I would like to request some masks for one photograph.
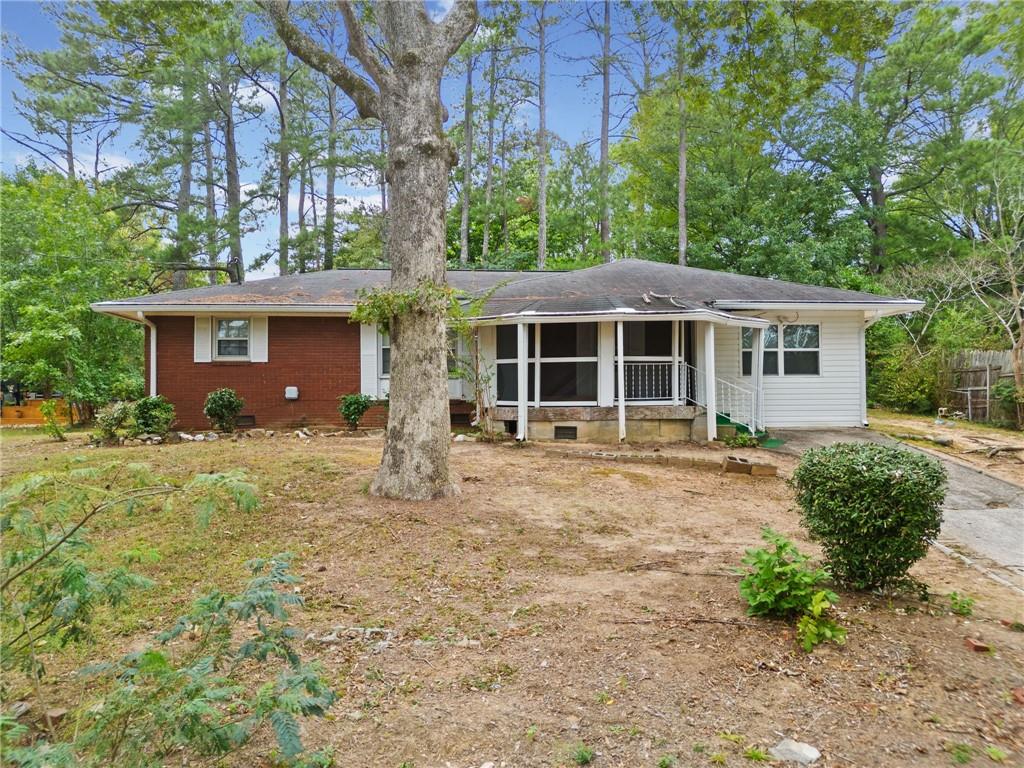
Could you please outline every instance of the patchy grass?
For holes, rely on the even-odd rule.
[[[429,504],[380,500],[362,493],[376,466],[382,445],[375,439],[322,438],[302,442],[291,438],[123,449],[87,449],[78,435],[68,446],[21,434],[3,456],[4,479],[28,471],[62,466],[76,455],[88,462],[141,461],[177,481],[199,472],[243,467],[259,485],[264,503],[258,512],[217,515],[204,531],[186,510],[117,512],[95,522],[98,557],[152,546],[162,559],[138,567],[158,584],[119,613],[100,615],[96,643],[47,654],[48,699],[73,708],[88,698],[71,670],[148,642],[208,588],[238,586],[244,559],[285,550],[294,551],[306,609],[295,614],[299,629],[320,638],[336,627],[388,628],[391,639],[358,635],[332,643],[306,642],[302,654],[318,659],[341,696],[327,721],[305,724],[309,747],[332,746],[352,765],[479,765],[488,761],[518,766],[671,764],[680,754],[696,765],[750,765],[764,760],[763,748],[784,733],[815,744],[830,764],[852,764],[866,755],[884,755],[888,765],[948,766],[955,753],[987,761],[1024,752],[1019,707],[1009,693],[1024,674],[1024,636],[998,622],[1024,620],[1018,596],[940,554],[931,554],[913,573],[940,593],[972,596],[971,633],[998,649],[994,654],[973,654],[964,647],[964,619],[950,614],[948,599],[923,603],[909,597],[841,594],[841,621],[849,630],[849,644],[805,654],[785,623],[746,620],[733,569],[766,524],[794,539],[803,551],[818,552],[800,531],[790,491],[782,478],[759,478],[632,463],[628,470],[544,455],[543,450],[457,442],[453,447],[454,474],[465,479],[459,498]],[[35,700],[29,686],[12,678],[9,696]],[[266,763],[251,752],[236,758],[235,766]],[[696,623],[695,618],[739,623]]]

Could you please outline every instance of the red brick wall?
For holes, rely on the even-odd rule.
[[[207,428],[209,424],[202,411],[207,393],[219,388],[231,387],[246,401],[242,414],[255,416],[256,426],[315,425],[341,425],[342,421],[337,410],[339,395],[360,392],[360,327],[343,318],[291,317],[269,317],[268,363],[226,362],[194,363],[194,321],[192,316],[151,318],[157,327],[157,391],[175,405],[179,429]],[[387,418],[383,408],[373,408],[363,422],[368,427],[384,426]],[[285,400],[285,386],[298,386],[299,400]],[[149,337],[147,329],[146,352],[148,361]]]
[[[273,317],[268,318],[268,363],[227,362],[194,363],[194,320],[191,316],[151,317],[157,328],[157,391],[175,405],[178,429],[203,429],[211,426],[202,411],[207,393],[222,387],[231,387],[246,401],[242,415],[253,415],[259,428],[301,425],[340,426],[344,423],[337,410],[339,396],[360,391],[360,328],[345,318]],[[386,426],[387,412],[383,406],[373,406],[365,416],[360,426],[375,428]],[[473,410],[468,403],[452,401],[452,413],[464,416]],[[149,391],[149,331],[147,327],[145,346],[146,395]],[[299,400],[284,400],[285,386],[298,386]]]

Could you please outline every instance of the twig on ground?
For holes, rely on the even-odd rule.
[[[718,624],[751,628],[760,628],[764,625],[753,622],[736,619],[719,619],[685,616],[673,616],[669,615],[644,619],[613,619],[608,622],[615,624],[630,624],[643,625],[664,622],[678,624]]]

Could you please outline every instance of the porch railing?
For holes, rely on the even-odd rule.
[[[631,361],[627,359],[624,365],[624,379],[626,402],[673,402],[673,361]],[[752,432],[756,432],[758,427],[757,391],[716,376],[715,381],[715,414],[728,418],[731,422],[745,426]],[[681,404],[695,404],[706,408],[707,404],[705,377],[703,371],[679,360],[677,402]],[[616,399],[618,394],[616,385]]]

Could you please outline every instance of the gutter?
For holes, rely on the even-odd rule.
[[[523,312],[473,317],[468,319],[470,325],[500,325],[543,320],[550,322],[572,322],[582,319],[590,321],[619,321],[631,319],[702,319],[729,326],[764,328],[771,324],[770,320],[754,317],[741,317],[722,311],[707,310],[667,311],[641,311],[633,309],[623,309],[616,312],[604,310],[565,312],[541,312],[530,310]]]
[[[182,304],[160,303],[148,303],[97,302],[89,305],[91,309],[99,313],[118,316],[133,320],[139,313],[187,315],[224,314],[260,314],[275,315],[308,314],[329,316],[351,314],[355,305],[290,304],[270,303],[230,303],[220,304],[204,303]]]
[[[157,329],[155,323],[148,319],[142,311],[138,311],[137,316],[138,320],[149,328],[150,332],[150,358],[149,362],[150,376],[149,396],[157,396]]]

